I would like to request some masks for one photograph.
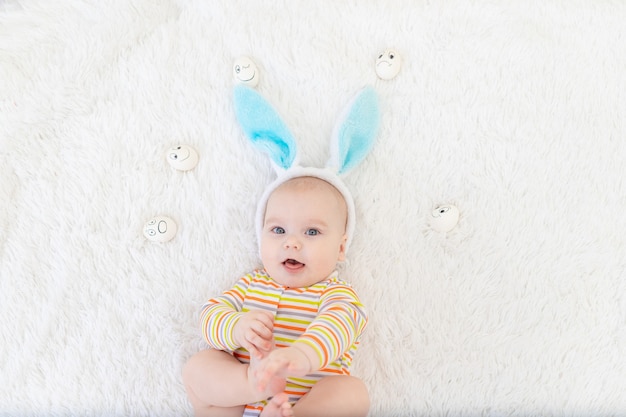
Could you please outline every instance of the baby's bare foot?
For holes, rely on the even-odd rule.
[[[293,409],[288,401],[288,394],[280,392],[273,397],[264,408],[259,417],[294,417]]]

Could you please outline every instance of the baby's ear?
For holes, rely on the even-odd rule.
[[[270,158],[277,171],[289,169],[294,163],[297,151],[294,138],[274,108],[254,89],[241,84],[234,87],[234,105],[237,118],[242,128],[254,146],[266,153]]]
[[[328,164],[342,174],[347,173],[364,159],[372,148],[378,131],[380,116],[378,97],[373,88],[368,86],[362,89],[348,105],[335,127],[331,141],[331,158]]]
[[[344,234],[341,241],[339,251],[338,261],[341,262],[345,261],[346,257],[346,256],[347,234]]]

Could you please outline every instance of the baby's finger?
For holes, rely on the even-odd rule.
[[[257,334],[264,339],[268,340],[273,337],[273,333],[271,327],[267,327],[267,325],[260,321],[256,320],[251,324],[250,328]]]
[[[249,329],[245,336],[246,342],[256,350],[261,351],[268,351],[271,349],[272,343],[271,341],[263,337],[256,333],[253,329]]]
[[[270,312],[264,311],[260,311],[257,313],[259,313],[255,318],[256,320],[271,332],[273,329],[274,320],[274,316]]]
[[[248,344],[248,346],[244,346],[244,348],[246,348],[250,354],[252,356],[253,356],[258,359],[261,359],[263,355],[257,348],[254,344]]]

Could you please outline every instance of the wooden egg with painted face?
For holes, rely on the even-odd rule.
[[[258,85],[259,79],[259,71],[257,66],[253,60],[247,56],[243,56],[236,59],[233,65],[233,77],[235,82],[244,84],[254,88]]]
[[[454,228],[458,223],[460,215],[459,211],[457,207],[453,205],[448,204],[446,205],[441,205],[434,209],[431,213],[429,220],[430,225],[433,230],[444,233],[448,232]]]
[[[173,219],[166,216],[156,216],[144,224],[143,233],[147,240],[161,243],[169,241],[177,234],[177,226]]]
[[[199,159],[198,154],[195,149],[187,145],[180,145],[175,147],[168,149],[165,156],[168,163],[175,169],[182,171],[187,171],[195,168],[197,164]]]
[[[402,64],[402,58],[396,51],[392,49],[388,49],[381,53],[376,60],[375,69],[376,73],[378,77],[384,80],[388,80],[392,79],[397,76],[400,71]]]

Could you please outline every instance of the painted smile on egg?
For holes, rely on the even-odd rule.
[[[253,79],[254,79],[254,78],[256,74],[256,73],[257,72],[253,71],[251,76],[250,77],[246,79],[240,78],[241,81],[249,81]]]

